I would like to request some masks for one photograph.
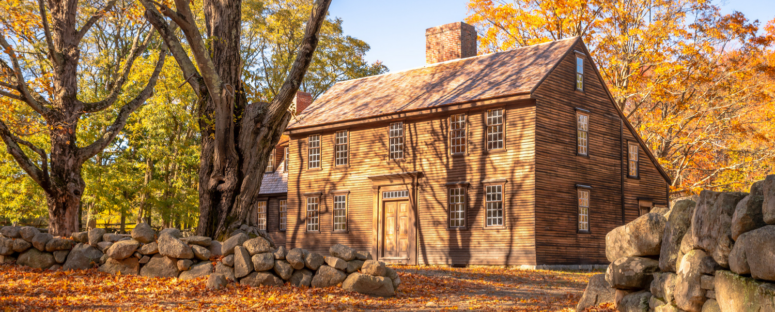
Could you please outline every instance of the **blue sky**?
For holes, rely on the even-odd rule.
[[[342,18],[345,33],[368,43],[372,49],[366,56],[369,61],[381,60],[393,72],[423,66],[425,61],[425,29],[444,24],[463,20],[467,13],[467,0],[392,0],[388,1],[366,0],[333,0],[329,11],[331,15]],[[722,0],[722,9],[726,14],[735,10],[743,12],[750,20],[759,19],[763,24],[775,17],[775,0]]]

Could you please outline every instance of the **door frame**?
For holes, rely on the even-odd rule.
[[[418,243],[417,237],[418,228],[417,223],[418,217],[419,195],[418,182],[424,173],[415,171],[416,172],[406,172],[394,174],[379,175],[367,177],[372,181],[373,209],[373,221],[372,232],[371,253],[375,260],[391,263],[417,265]],[[410,246],[408,259],[383,258],[382,251],[384,227],[384,201],[391,201],[391,199],[383,200],[382,195],[383,191],[389,191],[392,190],[409,190],[409,196],[408,200],[410,211],[409,229],[408,230]],[[407,200],[404,197],[396,200]]]

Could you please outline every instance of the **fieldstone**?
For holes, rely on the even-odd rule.
[[[299,270],[305,267],[304,255],[305,253],[303,249],[299,248],[295,248],[290,250],[286,256],[286,259],[288,262],[294,269]]]
[[[253,264],[253,269],[258,272],[271,270],[274,266],[275,262],[274,255],[268,252],[266,253],[262,253],[253,255],[251,259]]]
[[[5,226],[1,228],[0,229],[0,234],[7,238],[21,238],[20,233],[20,227],[16,226]]]
[[[617,306],[617,311],[622,312],[649,312],[649,302],[652,295],[647,291],[639,291],[627,295],[623,297]]]
[[[357,260],[363,260],[361,261],[369,260],[373,260],[372,256],[371,256],[370,252],[366,251],[356,251],[356,253],[355,255]]]
[[[123,240],[115,243],[107,250],[106,254],[111,258],[117,260],[122,260],[128,258],[134,254],[137,249],[140,245],[141,242],[131,239],[129,240]]]
[[[257,237],[246,241],[242,244],[248,251],[252,255],[263,253],[271,252],[272,248],[268,240],[262,237]]]
[[[164,256],[181,259],[190,259],[194,258],[194,254],[191,248],[180,240],[171,235],[167,234],[161,234],[158,240],[158,245],[159,253]]]
[[[88,243],[88,232],[84,231],[85,232],[75,232],[71,234],[71,238],[75,241],[79,243]]]
[[[256,287],[260,285],[273,286],[283,286],[283,280],[271,273],[267,272],[253,272],[248,275],[240,280],[240,285],[243,285]],[[244,252],[247,254],[247,251]]]
[[[274,256],[276,260],[284,260],[286,259],[287,249],[283,246],[281,246],[274,251]]]
[[[35,235],[39,234],[40,232],[36,227],[28,226],[23,226],[25,227],[21,227],[19,233],[22,239],[26,241],[31,243]]]
[[[9,256],[13,254],[14,252],[15,240],[10,238],[0,237],[0,255],[5,256]]]
[[[193,264],[193,261],[186,259],[181,259],[176,262],[176,265],[179,271],[181,271],[181,272],[189,270]]]
[[[152,255],[158,253],[158,245],[155,241],[151,243],[145,244],[140,247],[138,251],[142,254],[145,255]]]
[[[138,275],[140,266],[139,264],[139,260],[133,257],[129,257],[121,260],[110,258],[99,268],[100,271],[105,272],[111,274],[116,274],[120,272],[121,275]]]
[[[101,251],[91,245],[85,244],[77,244],[69,253],[63,267],[64,270],[72,270],[76,269],[81,270],[92,268],[99,260],[104,255]]]
[[[356,257],[356,250],[352,248],[340,244],[336,244],[331,246],[329,250],[330,255],[348,261],[354,260]]]
[[[652,294],[652,295],[649,300],[649,306],[651,310],[653,310],[664,305],[666,305],[668,304],[664,301],[656,297]]]
[[[704,257],[701,262],[700,265],[700,273],[708,275],[714,275],[716,270],[720,270],[723,269],[719,264],[715,262],[712,257]]]
[[[346,290],[363,294],[382,297],[391,297],[395,295],[395,291],[391,280],[387,277],[375,276],[357,273],[353,273],[346,278],[341,287]]]
[[[185,237],[180,239],[185,243],[191,245],[197,245],[203,247],[209,247],[212,243],[212,238],[204,236],[188,236],[190,237]]]
[[[112,242],[102,241],[98,243],[97,244],[97,248],[104,253],[108,252],[107,251],[113,244]]]
[[[145,264],[149,262],[151,258],[152,257],[150,257],[146,255],[147,256],[143,256],[139,261],[140,264]]]
[[[606,272],[606,279],[612,288],[627,290],[639,290],[648,288],[653,278],[652,273],[658,271],[659,262],[652,259],[636,257],[625,257],[617,260],[609,266]]]
[[[715,291],[713,290],[707,290],[706,293],[706,297],[710,299],[716,299]],[[706,305],[703,305],[703,309],[704,307]],[[706,302],[707,304],[707,301]]]
[[[160,254],[157,254],[152,257],[148,263],[141,268],[140,273],[141,276],[150,277],[178,277],[179,273],[180,273],[177,266],[177,262],[175,259],[164,256]]]
[[[55,261],[60,264],[64,263],[66,261],[67,257],[70,252],[70,250],[61,250],[57,251],[54,251],[53,254]]]
[[[713,299],[708,299],[704,304],[701,311],[704,312],[721,312],[720,306],[717,301]]]
[[[146,244],[153,242],[156,238],[156,234],[149,224],[145,223],[141,223],[136,225],[134,229],[131,232],[131,238],[141,243]]]
[[[230,238],[223,242],[222,247],[222,255],[227,256],[233,254],[235,247],[244,245],[242,244],[250,238],[242,232],[237,234],[230,237]]]
[[[224,263],[218,262],[215,267],[215,272],[219,274],[223,274],[228,280],[236,282],[237,280],[234,274],[234,269],[223,264]]]
[[[775,285],[758,281],[752,278],[741,276],[725,270],[717,271],[715,282],[715,291],[716,299],[722,311],[746,312],[751,311],[757,312],[762,311],[775,311]]]
[[[27,251],[21,254],[17,259],[16,264],[40,269],[46,269],[57,263],[51,253],[42,252],[34,248],[32,248]]]
[[[692,234],[692,227],[691,225],[686,234],[683,238],[681,242],[681,246],[679,252],[677,256],[675,268],[677,269],[679,267],[684,255],[692,250],[695,242],[694,238]]]
[[[294,271],[290,278],[291,285],[298,287],[304,286],[310,288],[313,277],[313,272],[306,269],[302,269],[303,270]]]
[[[250,274],[253,270],[253,266],[249,252],[243,247],[237,246],[234,250],[234,262],[235,276],[238,278],[242,278]]]
[[[347,265],[346,272],[349,274],[357,271],[361,269],[365,261],[361,260],[353,260],[345,263],[347,263]],[[342,260],[341,259],[333,257],[336,259]],[[331,264],[328,265],[332,266]]]
[[[742,199],[737,205],[732,217],[731,226],[731,231],[732,239],[736,241],[741,234],[762,227],[766,225],[763,218],[762,208],[763,200],[763,196],[751,194]]]
[[[103,255],[99,260],[98,265],[101,265],[105,263],[109,257],[107,255],[103,254]]]
[[[401,282],[400,278],[397,272],[393,269],[389,267],[386,267],[386,277],[392,280],[394,290],[397,290]]]
[[[606,235],[606,257],[611,263],[623,257],[655,256],[660,254],[661,244],[667,221],[663,215],[655,213],[650,213],[642,216],[625,225],[617,227]]]
[[[103,241],[111,242],[114,243],[123,240],[129,237],[124,235],[115,233],[108,233],[103,235]]]
[[[374,276],[385,276],[386,272],[386,267],[384,262],[372,260],[366,260],[363,265],[361,269],[361,273]]]
[[[701,192],[699,201],[695,210],[692,221],[692,235],[695,241],[693,247],[701,249],[707,252],[721,267],[729,268],[728,257],[733,246],[733,242],[731,238],[731,229],[732,215],[734,214],[737,204],[748,194],[736,192],[726,192],[722,193],[705,190]]]
[[[343,272],[327,265],[322,265],[317,271],[314,276],[311,282],[311,287],[318,287],[318,288],[335,286],[344,281],[347,275]]]
[[[321,255],[317,253],[313,252],[310,252],[305,255],[305,267],[313,271],[316,271],[319,267],[325,263],[326,263],[326,259]],[[344,263],[345,267],[346,269],[346,263]]]
[[[662,239],[662,243],[660,251],[660,270],[664,272],[677,272],[676,264],[682,241],[685,235],[690,228],[692,216],[696,206],[696,204],[693,200],[688,199],[679,201],[674,204],[667,221]]]
[[[68,250],[72,249],[73,243],[73,241],[68,239],[60,238],[51,238],[46,244],[45,251],[50,252],[61,250]]]
[[[94,228],[94,229],[89,230],[88,235],[89,245],[96,247],[99,242],[102,242],[103,236],[106,232],[105,229],[98,228]]]
[[[730,258],[730,269],[737,274],[750,274],[753,278],[770,281],[775,281],[775,225],[770,225],[745,233],[739,237],[733,248]]]
[[[53,239],[53,235],[46,233],[40,233],[35,235],[32,240],[32,244],[37,250],[45,252],[46,250],[46,245],[49,241]]]
[[[17,259],[16,257],[10,256],[6,256],[0,255],[0,264],[7,263],[15,263]]]
[[[330,256],[324,256],[325,264],[326,264],[339,270],[346,271],[348,266],[348,262],[336,257]],[[354,261],[360,261],[358,260],[351,260]]]
[[[32,247],[32,244],[22,239],[12,239],[14,240],[4,238],[0,240],[8,240],[4,243],[0,242],[0,249],[1,249],[5,248],[1,245],[6,244],[7,244],[7,241],[11,241],[13,245],[12,246],[12,251],[14,252],[21,253],[27,250]],[[0,250],[0,254],[4,254],[2,250]]]
[[[702,289],[709,290],[713,290],[714,288],[714,278],[716,277],[709,275],[702,275],[700,279],[700,284]]]
[[[771,225],[775,224],[775,175],[768,175],[765,179],[762,186],[763,200],[763,207],[762,205],[763,216],[764,222]]]
[[[656,272],[652,274],[653,276],[653,280],[650,286],[650,291],[654,297],[662,300],[669,304],[673,304],[675,301],[674,296],[675,288],[675,284],[677,276],[675,273],[669,272]]]
[[[226,276],[222,274],[214,273],[215,274],[210,274],[206,286],[209,289],[218,290],[224,288],[225,288],[228,283]]]
[[[701,286],[701,274],[699,270],[703,258],[709,256],[703,250],[695,249],[685,255],[678,270],[675,285],[675,301],[677,306],[682,309],[691,312],[700,312],[706,299],[705,295],[705,291]]]
[[[274,264],[274,272],[284,280],[287,280],[291,278],[294,271],[293,267],[285,260],[276,260]]]
[[[225,264],[224,265],[231,267],[233,267],[234,263],[234,255],[232,254],[223,258],[222,258],[221,262]]]
[[[211,256],[211,252],[206,248],[199,245],[192,245],[190,246],[194,254],[194,255],[197,259],[205,261],[205,260],[209,260]]]
[[[180,230],[176,228],[165,228],[160,231],[158,236],[160,237],[163,235],[169,235],[175,238],[180,239],[182,236],[182,234]]]
[[[208,261],[205,261],[192,266],[187,270],[181,273],[179,277],[180,280],[187,280],[194,279],[210,275],[213,269],[212,263]]]
[[[223,255],[222,250],[222,246],[221,242],[213,240],[208,248],[210,252],[213,256],[221,256]]]
[[[61,270],[62,266],[59,264],[55,264],[48,268],[50,269],[47,270],[56,271]]]
[[[138,252],[136,252],[132,255],[138,259],[140,259],[144,256]]]

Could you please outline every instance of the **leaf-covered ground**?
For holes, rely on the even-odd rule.
[[[490,267],[473,267],[465,268],[397,266],[402,283],[395,298],[375,298],[345,291],[337,287],[326,288],[264,287],[243,287],[232,283],[225,290],[211,291],[205,287],[206,279],[183,281],[172,279],[109,275],[93,269],[84,271],[46,271],[4,264],[0,268],[0,311],[84,310],[126,311],[143,310],[150,311],[169,310],[244,311],[248,310],[297,311],[406,310],[423,310],[428,311],[447,310],[570,311],[578,301],[592,273],[580,272],[536,271]]]

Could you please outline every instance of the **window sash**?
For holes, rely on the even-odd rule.
[[[465,188],[459,187],[457,188],[449,188],[449,224],[450,228],[466,228],[466,211]]]
[[[334,195],[334,202],[333,221],[334,231],[347,231],[347,195]]]
[[[267,206],[267,202],[265,201],[260,201],[258,202],[257,203],[257,209],[256,207],[257,215],[257,226],[258,230],[262,230],[266,231],[267,219],[267,212],[266,210]]]
[[[639,146],[630,142],[628,152],[628,175],[632,177],[637,177],[639,172],[638,171],[639,153]]]
[[[503,208],[502,185],[486,185],[486,226],[503,226]]]
[[[335,165],[339,166],[348,164],[348,131],[342,131],[336,132],[335,137]]]
[[[585,189],[578,189],[578,205],[579,209],[578,224],[578,231],[589,231],[589,200],[590,194],[589,190]]]
[[[577,153],[581,155],[588,155],[588,124],[589,116],[585,114],[577,113]]]
[[[584,59],[580,57],[576,57],[576,89],[579,90],[583,90],[583,75]]]
[[[451,116],[450,117],[450,154],[464,154],[466,151],[466,114],[456,114]]]
[[[288,172],[289,160],[289,146],[286,146],[284,150],[285,157],[284,162],[284,171],[287,172]]]
[[[279,203],[279,230],[284,231],[286,230],[287,226],[287,200],[280,200]]]
[[[308,169],[320,168],[320,135],[314,134],[316,135],[310,135],[308,141]]]
[[[319,226],[319,197],[307,197],[306,225],[307,231],[319,231],[320,227]]]
[[[504,135],[503,134],[503,109],[494,109],[492,110],[488,110],[486,119],[487,129],[487,149],[490,150],[498,149],[502,149],[504,145],[503,142]]]
[[[274,164],[276,149],[273,149],[270,154],[270,157],[267,164],[266,171],[266,172],[270,172],[274,171]]]
[[[391,123],[389,129],[389,157],[391,160],[396,159],[403,159],[404,157],[403,153],[404,143],[404,139],[403,122],[398,122],[394,123]]]

